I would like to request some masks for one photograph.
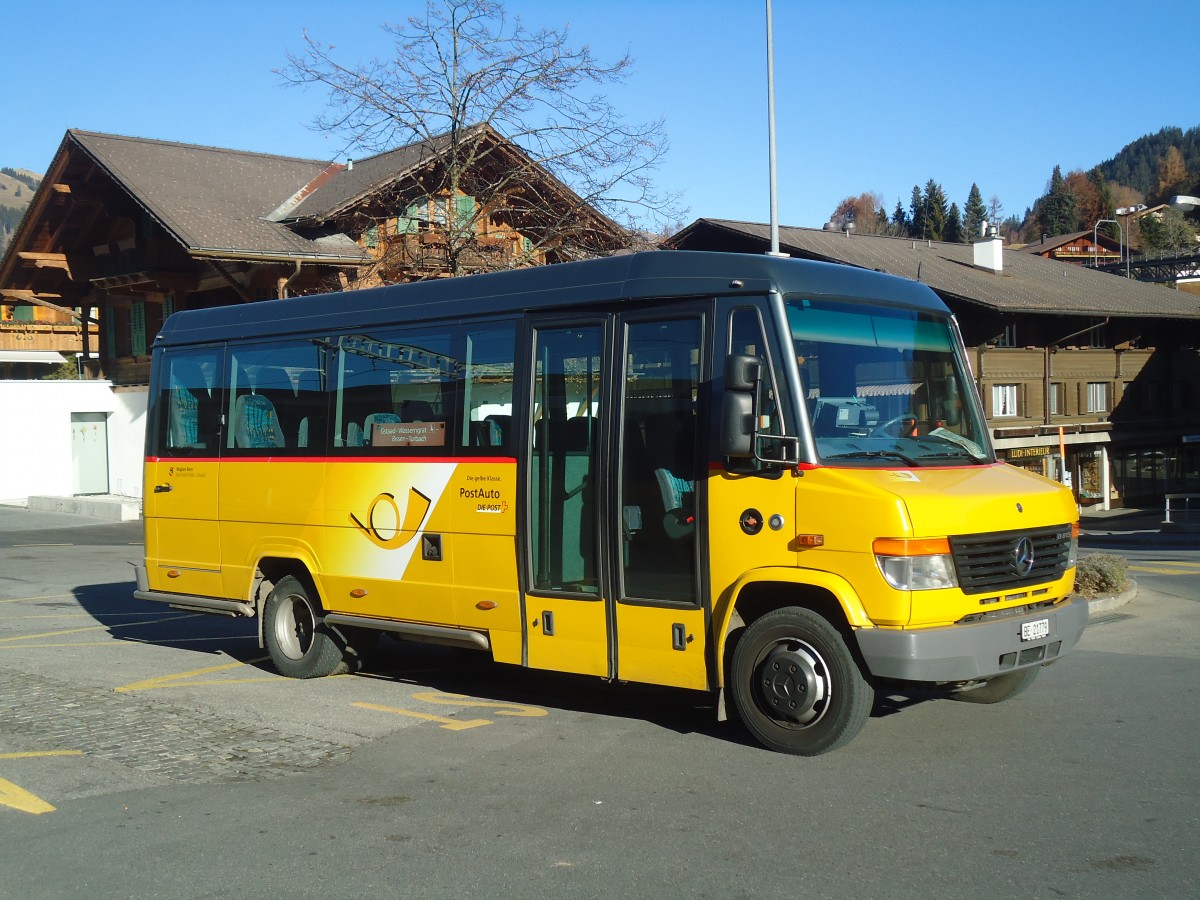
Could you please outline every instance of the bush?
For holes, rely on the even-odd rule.
[[[1075,591],[1084,597],[1093,598],[1099,595],[1120,592],[1127,582],[1127,573],[1128,561],[1124,557],[1110,554],[1095,554],[1080,559],[1076,572]]]

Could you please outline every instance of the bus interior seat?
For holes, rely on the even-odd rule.
[[[485,421],[492,422],[499,433],[499,443],[495,445],[507,447],[511,446],[510,436],[512,415],[491,414],[485,417]]]
[[[234,426],[234,446],[240,448],[265,448],[285,446],[285,438],[278,419],[274,405],[266,396],[259,394],[241,394],[235,401],[233,416]]]
[[[469,422],[470,434],[470,445],[478,447],[498,447],[503,445],[503,437],[498,423],[489,417],[483,420]]]

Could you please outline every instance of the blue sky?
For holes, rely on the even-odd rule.
[[[1006,213],[1020,215],[1044,190],[1054,166],[1083,169],[1110,157],[1128,142],[1166,126],[1200,126],[1200,4],[1194,0],[1095,0],[1075,5],[863,0],[774,0],[780,220],[785,224],[820,227],[842,198],[870,190],[882,195],[890,212],[898,198],[907,206],[912,187],[934,178],[961,208],[974,181],[986,200],[998,196]],[[320,91],[284,88],[272,70],[301,49],[304,30],[350,60],[388,53],[389,45],[377,26],[424,10],[423,0],[333,2],[258,0],[181,3],[62,0],[52,5],[25,3],[5,13],[6,50],[0,95],[0,164],[44,173],[67,127],[313,158],[338,156],[341,143],[308,127],[325,102]],[[507,8],[532,27],[570,25],[573,42],[586,43],[604,60],[629,50],[638,62],[629,81],[609,95],[632,121],[664,116],[672,150],[655,178],[663,189],[681,192],[690,220],[700,216],[767,221],[768,201],[764,3],[760,0],[508,0]]]

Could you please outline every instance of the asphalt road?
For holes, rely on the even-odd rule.
[[[991,708],[920,696],[882,695],[864,732],[845,749],[813,760],[764,752],[716,717],[702,696],[496,667],[467,652],[383,640],[360,674],[304,682],[280,678],[262,658],[251,622],[181,613],[132,600],[130,561],[140,556],[139,524],[108,525],[0,507],[0,896],[23,897],[484,897],[1196,897],[1199,835],[1200,579],[1146,572],[1137,599],[1096,619],[1075,653],[1045,670],[1029,693]],[[1135,564],[1150,568],[1169,561],[1145,545]],[[1172,550],[1172,565],[1200,562],[1193,551]]]

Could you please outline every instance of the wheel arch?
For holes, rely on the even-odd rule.
[[[773,567],[753,570],[742,576],[731,588],[728,600],[719,614],[718,626],[714,631],[717,639],[716,658],[719,662],[718,686],[723,689],[728,683],[728,667],[734,642],[740,630],[762,616],[776,609],[793,606],[810,609],[820,615],[841,633],[852,653],[859,656],[857,642],[851,636],[855,627],[873,627],[861,601],[849,582],[839,576],[817,570]]]
[[[283,578],[289,576],[297,578],[312,594],[317,603],[325,607],[324,594],[313,575],[314,569],[311,560],[301,556],[279,555],[262,555],[257,561],[252,572],[252,580],[247,593],[247,599],[254,604],[257,623],[257,638],[259,648],[265,647],[263,610],[273,588]]]

